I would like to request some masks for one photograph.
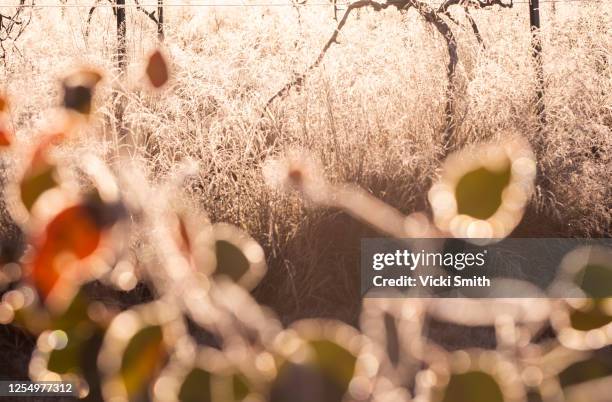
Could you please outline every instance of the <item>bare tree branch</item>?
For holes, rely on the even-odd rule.
[[[415,8],[427,22],[432,24],[445,40],[447,47],[447,51],[449,59],[446,71],[447,75],[447,86],[446,95],[447,99],[445,107],[445,126],[443,136],[443,143],[446,150],[449,146],[455,130],[454,115],[454,93],[455,85],[454,81],[458,60],[457,43],[454,35],[450,27],[441,17],[441,15],[427,4],[416,0],[408,0],[407,2]]]
[[[92,6],[89,11],[88,14],[88,16],[86,24],[85,34],[85,38],[88,38],[91,21],[92,20],[93,14],[96,8],[96,6]],[[97,1],[96,4],[98,3]]]
[[[159,22],[155,15],[155,11],[151,12],[143,8],[140,4],[138,0],[134,0],[136,7],[137,10],[142,12],[143,13],[157,25],[159,24]]]
[[[482,9],[483,8],[489,8],[495,6],[499,6],[502,8],[513,8],[513,0],[508,3],[505,3],[501,0],[447,0],[438,7],[437,12],[444,15],[457,25],[460,25],[458,21],[453,18],[449,12],[449,8],[454,5],[460,5],[464,9],[466,17],[477,40],[484,49],[485,45],[482,36],[474,18],[469,11],[470,6],[474,8]]]
[[[6,49],[5,44],[9,43],[20,53],[15,44],[29,25],[32,19],[32,13],[33,7],[25,7],[26,3],[26,0],[20,0],[13,15],[8,15],[0,14],[0,57],[6,64]],[[31,6],[34,6],[34,1],[32,1]],[[24,11],[29,8],[29,13]]]
[[[97,7],[97,6],[100,2],[100,0],[96,0],[95,5],[91,7],[88,13],[87,23],[86,24],[85,37],[87,38],[89,35],[89,31],[93,14]],[[116,7],[112,7],[112,11],[114,16],[116,17],[117,13],[117,9]],[[112,1],[114,0],[108,0],[110,4],[114,5],[117,4]]]
[[[467,6],[465,6],[464,9],[466,17],[468,21],[477,40],[482,47],[485,48],[484,40],[483,39],[478,27]]]
[[[438,13],[443,13],[447,11],[450,6],[456,5],[467,6],[467,7],[472,6],[476,8],[486,8],[495,6],[499,6],[502,8],[513,8],[513,0],[508,3],[505,3],[501,0],[447,0],[439,6],[437,10]]]
[[[372,0],[358,0],[349,5],[334,31],[321,50],[318,56],[312,64],[302,73],[294,77],[291,81],[286,84],[269,99],[264,106],[264,110],[269,113],[269,106],[278,98],[284,97],[291,89],[302,85],[308,73],[321,64],[327,52],[334,43],[337,43],[337,38],[340,32],[345,25],[351,12],[354,10],[366,7],[370,7],[375,11],[380,11],[392,6],[401,11],[411,8],[415,8],[425,21],[433,25],[442,36],[446,43],[449,60],[446,71],[448,83],[447,90],[447,102],[445,106],[445,125],[443,137],[443,143],[447,147],[453,135],[455,126],[453,121],[454,107],[453,97],[454,87],[454,80],[458,58],[457,47],[456,40],[449,25],[442,19],[439,13],[427,4],[417,0],[390,0],[390,2],[382,3]]]
[[[371,6],[377,11],[381,10],[384,6],[383,4],[370,0],[359,0],[349,5],[331,36],[325,44],[314,62],[302,73],[298,75],[279,90],[266,102],[264,109],[268,110],[273,101],[278,98],[285,96],[294,86],[301,86],[307,74],[312,70],[320,65],[330,47],[335,43],[337,43],[337,38],[340,31],[346,23],[351,12],[356,9]]]

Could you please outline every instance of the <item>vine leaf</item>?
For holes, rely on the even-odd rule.
[[[12,136],[9,131],[5,128],[3,124],[0,124],[0,147],[8,147],[12,144],[13,140],[12,141]]]
[[[527,204],[533,192],[537,167],[534,155],[528,143],[522,137],[511,137],[502,142],[479,145],[453,153],[444,162],[440,179],[430,188],[428,196],[433,212],[435,225],[444,233],[448,233],[457,238],[473,239],[474,242],[490,242],[507,237],[514,230],[521,220]]]
[[[138,402],[151,400],[153,388],[160,374],[169,361],[177,341],[187,336],[186,329],[182,316],[176,306],[165,301],[158,300],[148,304],[136,306],[117,315],[110,324],[106,332],[98,358],[98,367],[102,375],[102,393],[105,400],[118,400],[134,402]]]
[[[458,182],[455,191],[458,213],[472,216],[479,219],[487,219],[493,215],[502,204],[502,194],[509,182],[511,173],[509,164],[505,168],[499,171],[492,171],[485,168],[479,168],[465,174]]]
[[[107,230],[124,216],[124,211],[121,203],[104,203],[94,195],[84,199],[81,203],[67,207],[57,214],[46,226],[42,234],[34,238],[34,254],[31,261],[30,272],[31,279],[44,301],[53,292],[60,298],[65,297],[64,293],[92,277],[88,264],[78,264],[91,256],[97,251]]]
[[[4,116],[8,110],[8,101],[4,96],[0,95],[0,147],[6,147],[10,146],[13,141],[12,134],[8,128],[6,127],[5,116]]]
[[[57,171],[56,166],[45,161],[42,162],[32,167],[26,172],[21,181],[19,186],[20,192],[20,199],[27,211],[30,212],[36,202],[43,193],[58,186],[60,182],[56,179]]]
[[[30,366],[30,375],[33,379],[44,380],[51,373],[55,373],[67,381],[74,381],[80,398],[87,396],[89,400],[101,400],[99,375],[96,367],[97,356],[101,346],[106,326],[110,316],[107,309],[93,308],[102,306],[98,303],[93,303],[81,287],[80,289],[64,312],[50,319],[49,329],[41,334],[37,343],[38,347],[33,354]],[[61,343],[53,339],[60,337]]]
[[[220,402],[241,401],[249,395],[250,391],[250,387],[244,376],[237,374],[223,374],[211,372],[203,368],[197,367],[193,367],[185,377],[179,389],[178,396],[178,400],[182,402]],[[216,387],[217,395],[222,388],[223,400],[214,399],[213,387]]]
[[[298,340],[285,341],[289,344],[297,342],[301,346],[293,350],[302,358],[294,359],[291,354],[285,355],[286,360],[280,362],[278,375],[272,384],[270,391],[271,401],[296,401],[323,400],[327,402],[350,400],[368,400],[370,389],[367,371],[359,356],[364,351],[362,339],[357,331],[345,325],[334,321],[326,320],[307,319],[296,322],[290,328],[291,332],[286,335],[288,340],[293,336],[297,336]],[[353,381],[356,377],[363,380],[353,386]]]
[[[489,374],[479,371],[472,371],[464,373],[452,375],[446,388],[442,402],[470,402],[476,400],[495,402],[503,402],[505,399],[502,390],[495,380]]]
[[[156,88],[160,88],[168,82],[169,76],[169,72],[166,60],[160,51],[156,50],[149,58],[148,63],[146,69],[146,74],[151,84]]]
[[[127,392],[129,400],[140,400],[145,397],[148,390],[148,385],[155,377],[166,357],[167,352],[163,343],[163,335],[161,326],[149,326],[142,329],[134,335],[128,344],[123,356],[121,366],[121,376]]]
[[[251,290],[258,284],[265,274],[267,269],[264,252],[260,245],[251,237],[239,228],[228,224],[215,224],[213,227],[214,245],[216,257],[216,269],[213,276],[229,278],[247,290]]]
[[[72,266],[71,260],[81,260],[93,254],[100,244],[101,236],[100,229],[86,207],[82,205],[77,205],[68,208],[59,213],[46,227],[42,239],[36,248],[36,253],[32,263],[31,275],[34,283],[43,298],[47,297],[60,278],[61,274]]]
[[[63,105],[66,109],[75,111],[82,114],[87,115],[91,113],[93,95],[95,87],[102,78],[102,75],[96,71],[87,69],[83,69],[71,74],[64,79],[63,84],[64,95],[63,98]]]
[[[27,212],[30,213],[35,204],[44,193],[50,189],[58,187],[60,183],[59,176],[59,170],[53,160],[49,157],[48,152],[52,146],[64,140],[66,136],[61,132],[44,135],[36,147],[32,155],[29,163],[18,184],[19,199]]]

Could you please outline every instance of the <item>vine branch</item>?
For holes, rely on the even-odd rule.
[[[401,11],[413,8],[429,23],[433,25],[442,36],[446,42],[449,61],[446,69],[448,82],[447,91],[447,102],[445,108],[445,125],[443,137],[443,143],[447,146],[454,131],[453,113],[454,107],[453,97],[454,85],[454,78],[458,61],[458,57],[456,40],[449,25],[443,20],[438,12],[425,3],[417,0],[393,0],[383,3],[372,0],[358,0],[349,5],[342,16],[332,34],[325,44],[312,64],[302,73],[296,76],[268,99],[263,109],[269,113],[269,106],[278,98],[286,96],[291,89],[302,85],[308,73],[320,65],[331,46],[337,42],[338,35],[347,22],[352,11],[360,8],[369,7],[378,12],[391,6]]]
[[[137,10],[142,12],[143,13],[157,25],[159,23],[157,18],[155,15],[155,11],[151,12],[143,8],[140,4],[138,0],[134,0],[136,7]]]
[[[449,12],[449,8],[454,5],[460,5],[464,10],[466,17],[475,36],[480,45],[484,48],[485,46],[481,33],[474,19],[469,10],[471,5],[472,8],[480,9],[489,8],[495,6],[499,6],[502,8],[513,8],[513,0],[508,3],[505,3],[501,0],[447,0],[439,6],[436,12],[445,15],[452,22],[457,25],[460,25],[458,21],[453,18]]]
[[[19,51],[15,45],[15,43],[21,36],[30,23],[32,18],[32,11],[33,7],[25,7],[26,3],[26,0],[20,0],[13,15],[0,14],[0,58],[6,64],[6,50],[5,43],[10,41],[17,51]],[[25,16],[24,10],[27,8],[31,11]],[[32,1],[32,6],[34,6],[34,1]]]

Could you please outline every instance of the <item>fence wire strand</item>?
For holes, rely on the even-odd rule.
[[[289,1],[285,3],[255,3],[251,4],[247,3],[174,3],[164,4],[163,8],[174,7],[297,7],[316,7],[329,6],[333,5],[333,1],[323,2],[316,2],[294,3]],[[0,4],[0,8],[17,8],[21,7],[34,8],[90,8],[94,7],[99,8],[124,8],[128,9],[133,8],[152,7],[157,8],[159,4],[128,4],[122,5],[103,3],[94,3],[92,4],[18,4],[13,5],[9,4]],[[540,0],[540,3],[610,3],[612,0]],[[338,2],[335,6],[344,7],[349,6],[352,2]],[[520,0],[511,2],[514,4],[530,4],[529,0]],[[433,7],[439,7],[442,3],[432,3],[424,2]],[[385,3],[392,4],[396,1],[390,0]]]

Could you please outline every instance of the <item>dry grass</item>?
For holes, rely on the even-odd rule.
[[[12,98],[12,117],[19,139],[28,143],[52,115],[48,110],[59,102],[57,79],[74,65],[94,65],[108,72],[98,94],[94,128],[65,151],[65,159],[78,158],[84,148],[114,158],[118,144],[112,92],[117,91],[127,99],[124,122],[129,131],[129,151],[146,165],[150,176],[159,179],[170,174],[177,162],[188,157],[200,162],[199,175],[187,183],[186,192],[215,221],[228,221],[246,228],[266,249],[271,267],[269,276],[255,292],[259,300],[275,307],[284,321],[312,315],[354,320],[358,309],[358,257],[359,237],[376,234],[339,212],[312,208],[291,195],[282,195],[266,187],[261,174],[261,161],[294,146],[307,149],[321,161],[330,180],[356,182],[404,213],[427,207],[425,194],[442,158],[442,129],[444,122],[446,48],[438,33],[412,11],[403,15],[392,9],[377,13],[365,9],[353,15],[320,68],[313,70],[304,87],[273,104],[271,118],[262,114],[262,104],[295,74],[304,71],[334,28],[331,7],[306,7],[301,10],[301,25],[293,8],[168,8],[165,50],[173,65],[173,82],[164,92],[143,91],[142,62],[155,44],[155,26],[136,10],[128,10],[130,72],[123,78],[113,73],[114,21],[110,8],[96,10],[88,39],[84,35],[87,9],[37,9],[31,26],[17,44],[21,53],[11,52],[2,71],[3,89]],[[453,26],[459,45],[455,148],[517,131],[537,145],[540,176],[537,196],[516,236],[609,236],[612,223],[612,192],[610,184],[612,133],[612,5],[604,3],[557,4],[554,16],[548,3],[543,10],[543,35],[547,125],[540,135],[532,103],[536,84],[530,54],[527,7],[473,11],[487,46],[481,50],[460,11],[452,10],[464,26]]]

